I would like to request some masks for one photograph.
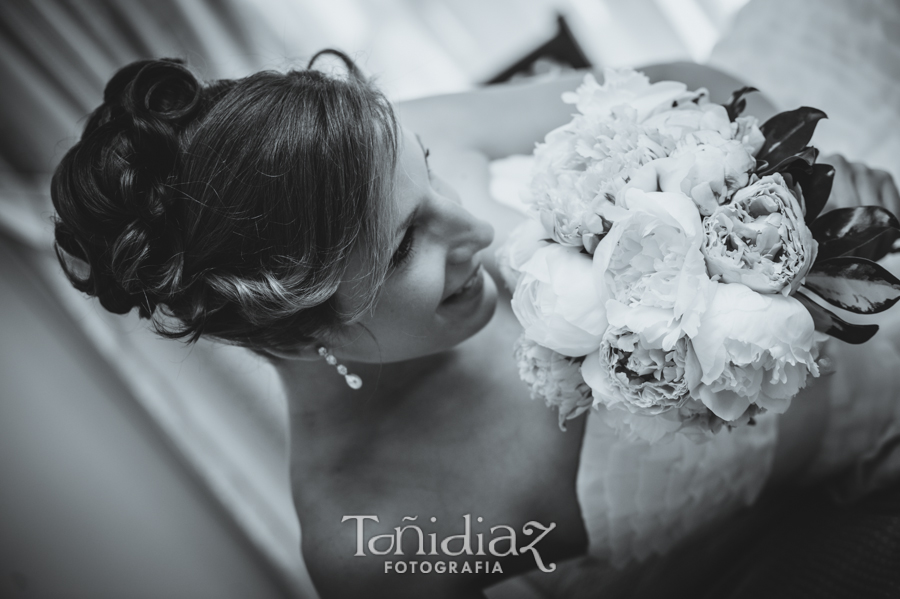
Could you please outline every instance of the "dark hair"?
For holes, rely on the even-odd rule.
[[[398,128],[391,106],[345,54],[328,49],[314,56],[306,69],[284,73],[261,72],[242,79],[203,84],[179,61],[170,59],[137,61],[119,70],[106,86],[103,104],[91,114],[81,139],[65,156],[54,174],[51,193],[56,211],[56,251],[67,277],[77,289],[97,297],[106,310],[122,314],[137,306],[142,317],[153,319],[156,330],[166,337],[196,340],[202,335],[258,350],[296,348],[353,321],[372,307],[389,266],[390,234],[385,223],[392,211],[390,188],[397,155]],[[339,306],[334,293],[346,276],[351,253],[358,248],[363,268],[354,285],[358,302],[351,306]],[[311,67],[322,53],[333,54],[347,66],[344,76],[326,74]]]

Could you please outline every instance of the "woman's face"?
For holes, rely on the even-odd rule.
[[[428,153],[416,135],[404,129],[401,134],[398,160],[394,178],[393,251],[390,270],[373,313],[348,328],[330,348],[343,360],[362,362],[391,362],[410,359],[449,349],[479,331],[492,317],[497,301],[497,286],[480,264],[480,251],[490,245],[494,232],[490,224],[474,217],[461,206],[458,194],[428,168]],[[342,284],[338,291],[338,301],[352,301],[350,285]]]

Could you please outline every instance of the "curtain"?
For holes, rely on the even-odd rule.
[[[51,248],[49,177],[56,163],[79,135],[85,116],[100,103],[105,82],[123,65],[140,58],[166,56],[186,57],[203,78],[237,77],[270,66],[271,52],[299,57],[310,53],[300,36],[272,51],[270,31],[249,4],[228,0],[155,0],[151,3],[129,0],[18,1],[0,3],[0,163],[0,231],[24,241],[33,251],[33,261],[78,324],[126,384],[132,396],[121,401],[137,401],[181,455],[193,474],[199,478],[295,596],[315,597],[299,552],[299,532],[289,490],[285,402],[274,370],[245,350],[202,342],[191,348],[157,338],[134,315],[114,316],[74,290],[63,277]]]

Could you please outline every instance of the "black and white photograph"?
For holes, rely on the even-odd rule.
[[[0,21],[0,599],[900,599],[900,306],[900,0],[2,0]]]

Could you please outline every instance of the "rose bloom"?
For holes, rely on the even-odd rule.
[[[611,229],[598,246],[594,255],[594,271],[599,287],[608,293],[607,310],[617,308],[613,304],[631,308],[646,307],[665,309],[668,317],[657,323],[657,331],[651,335],[645,329],[632,329],[662,340],[662,348],[671,349],[682,334],[695,335],[712,286],[700,248],[702,241],[701,219],[694,203],[682,193],[645,192],[634,187],[623,191],[617,200],[620,206],[607,208],[603,213],[613,221]]]
[[[520,278],[513,295],[511,305],[528,338],[537,343],[570,357],[581,357],[593,351],[599,346],[601,337],[607,326],[606,315],[601,292],[597,289],[592,272],[592,259],[577,248],[555,244],[549,244],[534,252],[531,258],[522,265]]]
[[[700,400],[717,416],[728,422],[742,417],[751,404],[781,414],[789,407],[791,399],[806,385],[808,373],[818,376],[818,340],[810,314],[797,299],[780,295],[758,293],[741,284],[717,284],[710,305],[702,317],[699,333],[691,340],[701,372],[700,385],[693,389],[693,395]]]
[[[697,384],[699,369],[688,338],[683,336],[678,339],[672,349],[665,350],[657,343],[652,343],[641,335],[624,327],[610,326],[604,335],[599,349],[587,356],[582,365],[582,376],[592,390],[595,404],[643,415],[654,416],[679,408],[689,400],[691,387]]]
[[[532,399],[542,398],[549,407],[558,407],[559,425],[561,430],[566,430],[565,421],[581,415],[592,406],[593,400],[590,387],[585,383],[580,373],[581,366],[580,362],[535,343],[523,335],[517,340],[515,348],[515,358],[519,368],[520,377],[530,388]]]
[[[782,176],[776,173],[762,178],[735,194],[730,204],[719,207],[704,222],[705,239],[702,249],[711,276],[719,275],[725,283],[741,283],[760,293],[782,293],[788,296],[799,287],[815,260],[818,245],[804,221],[799,185],[793,190],[789,189]]]

